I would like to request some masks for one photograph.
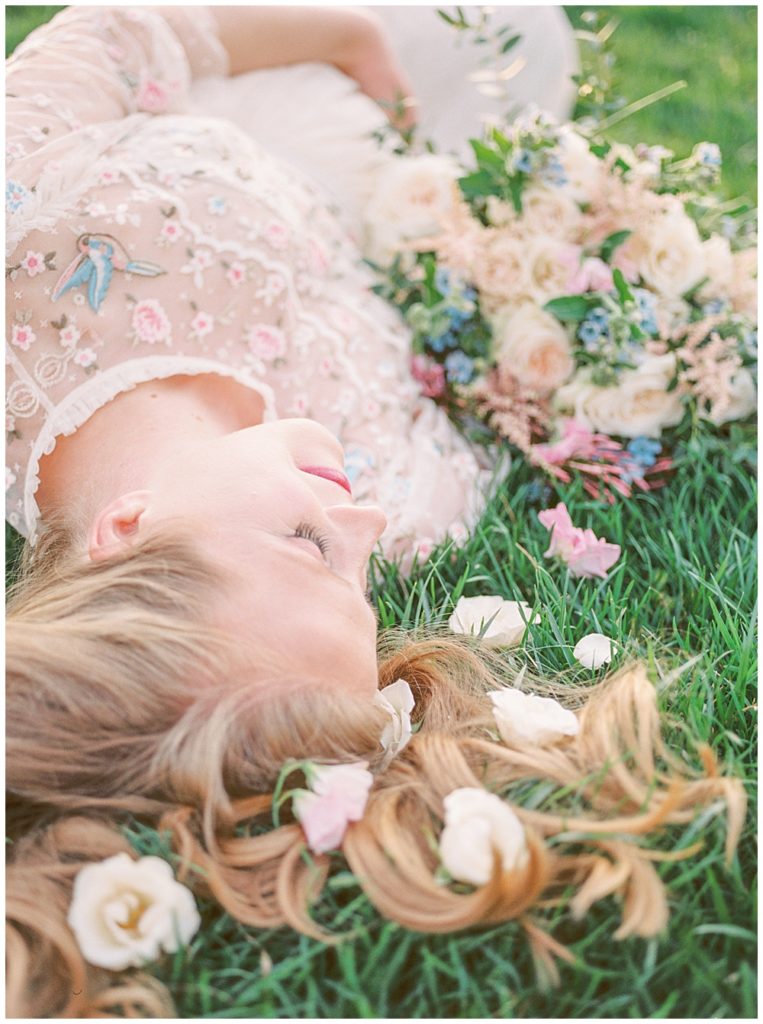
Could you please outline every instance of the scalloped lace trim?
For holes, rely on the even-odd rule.
[[[121,393],[151,380],[181,375],[215,374],[233,379],[260,394],[264,401],[263,423],[278,419],[274,393],[269,386],[253,377],[244,370],[237,370],[211,360],[199,358],[179,358],[175,356],[157,356],[131,360],[100,373],[71,392],[50,414],[33,446],[24,480],[24,518],[25,534],[33,545],[40,513],[35,497],[39,484],[39,461],[54,450],[58,436],[71,435],[99,409]]]

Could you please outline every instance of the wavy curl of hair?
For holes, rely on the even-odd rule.
[[[191,539],[175,533],[149,537],[118,560],[92,564],[72,553],[71,539],[54,530],[41,538],[10,598],[7,619],[7,778],[10,848],[7,873],[8,1016],[173,1016],[171,997],[155,979],[137,970],[118,974],[85,964],[66,919],[74,879],[82,866],[131,848],[118,827],[129,814],[170,833],[181,863],[177,877],[249,927],[286,925],[326,941],[337,941],[309,915],[330,870],[327,855],[306,864],[304,834],[294,819],[249,836],[238,826],[271,822],[273,789],[288,759],[338,763],[367,760],[375,778],[363,819],[348,828],[341,848],[346,861],[379,913],[416,931],[443,932],[519,919],[543,977],[558,981],[556,958],[573,959],[529,912],[573,887],[569,910],[580,919],[594,902],[615,894],[622,896],[622,921],[614,938],[655,935],[668,921],[666,891],[653,863],[690,855],[694,849],[663,853],[644,842],[663,827],[689,822],[698,807],[723,798],[728,811],[726,854],[730,859],[742,829],[746,801],[740,782],[721,776],[710,748],[698,747],[704,771],[693,771],[670,754],[663,743],[655,691],[641,665],[630,665],[596,687],[553,691],[580,716],[580,734],[555,747],[510,746],[497,740],[488,691],[517,678],[507,661],[469,637],[389,631],[379,640],[379,686],[404,678],[414,692],[417,730],[405,750],[385,766],[379,740],[387,715],[370,702],[303,688],[284,699],[266,685],[277,669],[270,665],[243,667],[231,657],[231,639],[207,627],[207,609],[226,584],[199,555]],[[504,872],[497,857],[492,879],[472,892],[458,892],[437,882],[438,857],[428,838],[442,829],[444,796],[467,785],[501,793],[525,825],[530,858],[522,869]],[[522,806],[522,788],[541,781],[554,790],[543,808]],[[550,683],[522,686],[549,693]]]

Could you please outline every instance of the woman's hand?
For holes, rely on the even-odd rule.
[[[397,60],[382,22],[370,12],[359,8],[315,7],[220,7],[210,6],[210,10],[217,21],[220,39],[229,54],[231,74],[309,61],[325,62],[333,65],[356,81],[363,92],[382,105],[391,123],[401,131],[408,131],[416,124],[416,105],[409,79]]]

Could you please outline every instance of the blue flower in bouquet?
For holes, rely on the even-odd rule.
[[[477,295],[477,291],[472,287],[468,286],[463,289],[462,293],[462,297],[466,302],[473,303],[476,299]]]
[[[555,186],[560,187],[566,184],[568,180],[564,167],[556,156],[552,154],[548,157],[542,172],[541,177],[545,183]]]
[[[639,324],[640,328],[647,334],[655,334],[659,333],[659,329],[656,317],[656,300],[654,295],[650,292],[644,289],[632,288],[637,305]]]
[[[708,142],[702,142],[696,146],[694,152],[695,158],[702,166],[714,168],[720,167],[722,163],[722,156],[720,148],[717,144]]]
[[[713,316],[721,313],[728,309],[729,304],[726,300],[719,298],[708,301],[708,302],[702,305],[702,312],[704,316]]]
[[[639,436],[630,441],[627,447],[627,451],[634,461],[642,468],[648,468],[654,465],[662,448],[661,442],[647,437]]]
[[[756,328],[744,332],[741,340],[743,349],[750,358],[757,359],[758,351],[758,336]]]
[[[463,384],[467,383],[473,378],[474,368],[473,360],[464,353],[460,351],[455,351],[446,356],[445,363],[446,375],[449,382]]]
[[[515,154],[512,161],[512,167],[514,171],[528,174],[532,172],[533,166],[532,154],[527,150],[520,150],[519,153]]]
[[[588,312],[586,320],[601,325],[602,332],[607,329],[610,318],[609,312],[603,307],[597,306]]]
[[[457,344],[457,339],[451,331],[448,330],[437,336],[428,338],[428,344],[432,351],[439,353],[443,352],[450,348],[454,348]]]
[[[435,288],[445,297],[449,296],[452,290],[451,275],[450,271],[444,267],[438,267],[435,272]]]
[[[451,330],[457,330],[465,324],[471,317],[471,312],[463,310],[449,305],[444,311],[450,320],[451,326]]]
[[[586,319],[580,325],[578,331],[578,337],[582,342],[588,352],[597,351],[599,347],[599,342],[604,332],[604,326],[600,323],[590,319]]]

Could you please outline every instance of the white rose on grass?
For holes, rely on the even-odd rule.
[[[495,357],[498,363],[512,374],[528,389],[542,393],[552,392],[569,379],[574,369],[574,362],[569,338],[565,330],[555,317],[545,312],[536,303],[528,302],[516,307],[508,306],[498,311],[492,322],[494,333]]]
[[[590,150],[588,142],[568,125],[561,128],[559,157],[568,181],[562,187],[577,203],[588,203],[598,196],[606,170],[603,163]]]
[[[660,294],[669,298],[679,297],[701,281],[705,274],[705,250],[695,223],[681,210],[672,206],[661,215],[650,219],[644,230],[636,230],[624,247],[623,254],[633,261],[643,281]]]
[[[456,196],[456,180],[463,172],[452,158],[428,154],[414,157],[399,157],[386,166],[365,208],[365,254],[371,260],[382,265],[390,264],[396,252],[408,242],[438,234],[441,230],[444,220],[453,209]]]
[[[757,390],[753,376],[747,368],[738,370],[731,382],[731,391],[729,403],[719,409],[718,413],[706,417],[717,426],[732,421],[746,418],[756,411],[757,405]]]
[[[403,679],[399,679],[376,693],[374,700],[376,704],[384,709],[390,716],[391,720],[384,729],[381,736],[381,746],[392,756],[403,750],[412,736],[411,713],[415,705],[415,701],[409,683]]]
[[[453,878],[477,886],[488,884],[492,876],[494,867],[494,853],[498,852],[504,872],[520,869],[527,863],[528,855],[525,829],[513,809],[497,796],[477,787],[467,787],[452,791],[444,800],[445,826],[440,838],[439,848],[442,863]]]
[[[531,607],[525,602],[508,601],[498,596],[483,596],[470,598],[460,597],[448,622],[449,627],[454,633],[478,635],[487,624],[482,638],[486,645],[492,647],[513,646],[519,644],[523,638],[528,625],[540,622],[540,615],[531,618]]]
[[[586,668],[596,670],[604,664],[611,662],[613,654],[613,643],[611,639],[600,633],[592,633],[583,637],[574,647],[573,654],[580,664]]]
[[[84,959],[94,965],[117,971],[157,959],[163,951],[171,953],[189,941],[199,928],[200,918],[192,893],[175,879],[170,865],[159,857],[147,856],[134,860],[126,853],[120,853],[101,862],[84,866],[77,875],[67,920],[76,938]]]
[[[579,724],[577,717],[554,699],[525,693],[515,688],[508,687],[487,693],[493,703],[494,718],[502,739],[509,745],[549,745],[578,734]]]
[[[572,381],[560,389],[555,396],[555,402],[561,410],[571,412],[576,420],[592,430],[629,438],[641,436],[659,438],[664,428],[678,424],[684,416],[684,406],[676,390],[669,393],[667,389],[676,371],[674,354],[649,357],[637,369],[622,371],[618,385],[610,387],[599,387],[591,383],[588,371],[580,371]]]

